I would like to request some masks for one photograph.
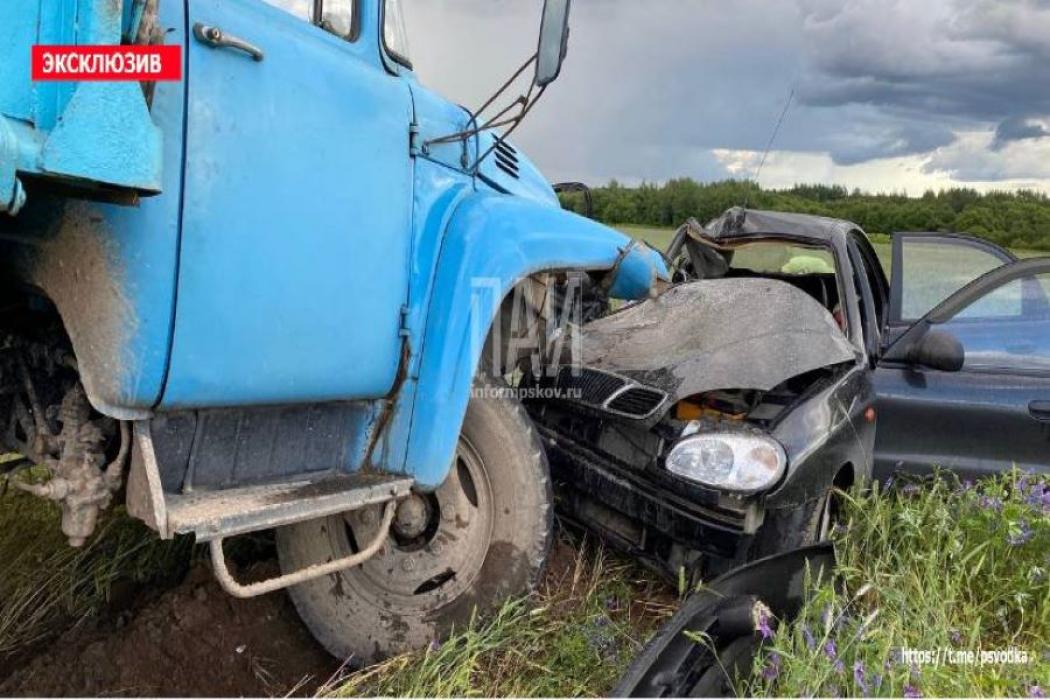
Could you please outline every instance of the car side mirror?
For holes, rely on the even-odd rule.
[[[558,76],[567,51],[569,32],[569,17],[571,0],[545,0],[540,31],[535,80],[536,86],[541,88],[553,82]]]
[[[950,372],[955,372],[962,369],[965,359],[965,353],[962,343],[953,335],[945,331],[931,329],[923,335],[921,339],[917,341],[908,354],[908,360],[912,364],[932,369]]]

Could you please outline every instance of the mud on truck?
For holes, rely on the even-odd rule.
[[[332,654],[364,663],[436,639],[473,612],[532,587],[546,558],[552,527],[551,489],[544,450],[518,400],[498,393],[501,370],[479,362],[491,328],[502,326],[512,295],[554,295],[571,273],[606,297],[644,298],[669,277],[661,256],[617,232],[561,209],[553,190],[525,155],[504,138],[556,78],[567,51],[569,0],[545,0],[537,51],[519,70],[527,89],[508,101],[509,82],[483,110],[471,113],[425,88],[413,73],[398,0],[8,0],[0,6],[0,242],[3,263],[0,356],[2,442],[9,456],[0,469],[12,486],[61,504],[63,529],[73,547],[87,542],[104,510],[119,503],[166,539],[184,532],[209,545],[215,573],[230,595],[252,596],[286,587],[308,628]],[[162,44],[181,47],[182,80],[32,82],[29,63],[33,45],[107,46]],[[274,528],[282,575],[259,583],[242,584],[226,564],[223,541],[240,535]]]

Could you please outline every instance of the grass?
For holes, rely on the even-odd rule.
[[[675,601],[666,588],[654,582],[653,575],[624,560],[607,554],[600,545],[571,542],[562,534],[561,556],[556,556],[544,584],[534,597],[509,601],[489,619],[476,619],[444,643],[416,653],[403,655],[357,673],[322,691],[328,696],[537,697],[599,696],[608,692],[659,621],[671,613]]]
[[[804,696],[1037,696],[1050,683],[1050,488],[1045,479],[1015,473],[974,486],[951,486],[947,479],[936,480],[922,488],[912,484],[890,493],[876,491],[851,497],[846,507],[847,528],[836,536],[839,585],[827,582],[815,589],[798,619],[778,630],[755,664],[754,675],[739,687],[745,694]],[[980,653],[1012,649],[1027,655],[1026,663],[1001,663],[980,658]],[[920,650],[943,654],[941,664],[909,663],[902,650]],[[977,656],[975,663],[946,663],[948,653],[972,652]]]
[[[630,224],[617,224],[615,228],[632,237],[646,242],[661,251],[665,251],[673,237],[675,232],[674,228],[653,227]]]
[[[103,519],[95,536],[81,549],[69,547],[60,530],[61,513],[56,505],[26,494],[9,490],[0,497],[0,661],[27,650],[76,622],[100,611],[110,602],[115,584],[119,581],[148,584],[183,571],[189,560],[192,543],[188,538],[163,542],[144,526],[129,518],[120,507]]]
[[[752,675],[739,681],[738,691],[751,695],[940,696],[1037,694],[1050,678],[1050,489],[1045,479],[1015,473],[974,485],[953,485],[944,479],[850,496],[844,506],[844,527],[834,536],[839,563],[837,583],[816,585],[799,619],[782,625],[756,661]],[[561,534],[541,589],[529,598],[508,601],[496,614],[474,620],[447,641],[346,676],[322,689],[325,696],[599,696],[607,693],[658,624],[677,606],[674,594],[638,565],[609,553],[591,539]],[[96,537],[82,550],[69,549],[59,531],[59,512],[53,505],[15,492],[0,496],[0,660],[43,642],[57,631],[106,607],[117,581],[148,583],[187,564],[192,550],[187,539],[163,543],[119,510],[105,519]],[[964,652],[1019,650],[1028,656],[1027,663],[912,665],[903,658],[900,649]]]
[[[972,487],[937,478],[920,486],[910,482],[900,489],[849,495],[844,508],[845,525],[835,535],[839,564],[834,582],[813,582],[813,591],[798,620],[782,625],[756,660],[752,675],[737,681],[739,694],[759,696],[1037,696],[1050,680],[1050,483],[1015,473]],[[394,659],[355,674],[322,691],[329,696],[599,696],[608,692],[669,606],[664,601],[653,604],[655,614],[632,614],[638,600],[654,594],[650,576],[598,549],[577,553],[570,566],[553,575],[536,598],[508,602],[494,617],[473,622],[442,645]],[[905,662],[901,649],[987,652],[1016,650],[1027,654],[1027,664],[994,663],[914,665]]]

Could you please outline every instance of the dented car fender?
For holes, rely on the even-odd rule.
[[[399,396],[400,413],[408,412],[410,420],[395,420],[390,445],[401,444],[396,432],[411,428],[402,469],[415,477],[420,488],[434,488],[443,481],[453,458],[460,427],[469,401],[473,380],[489,329],[503,298],[522,279],[537,272],[565,270],[612,271],[613,278],[607,282],[611,294],[623,298],[646,297],[657,281],[668,281],[669,273],[659,253],[632,241],[628,236],[557,207],[482,190],[463,198],[450,218],[440,252],[423,333],[418,374]]]
[[[866,482],[870,478],[875,435],[873,407],[875,397],[871,376],[862,364],[852,368],[830,386],[824,387],[808,397],[773,428],[772,434],[783,446],[788,456],[787,472],[780,485],[765,497],[765,507],[772,509],[794,509],[813,499],[815,494],[822,494],[835,485]]]

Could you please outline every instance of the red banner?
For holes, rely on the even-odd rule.
[[[177,45],[140,46],[61,46],[33,45],[32,50],[32,80],[38,81],[177,81],[182,79],[182,64],[181,47]]]

